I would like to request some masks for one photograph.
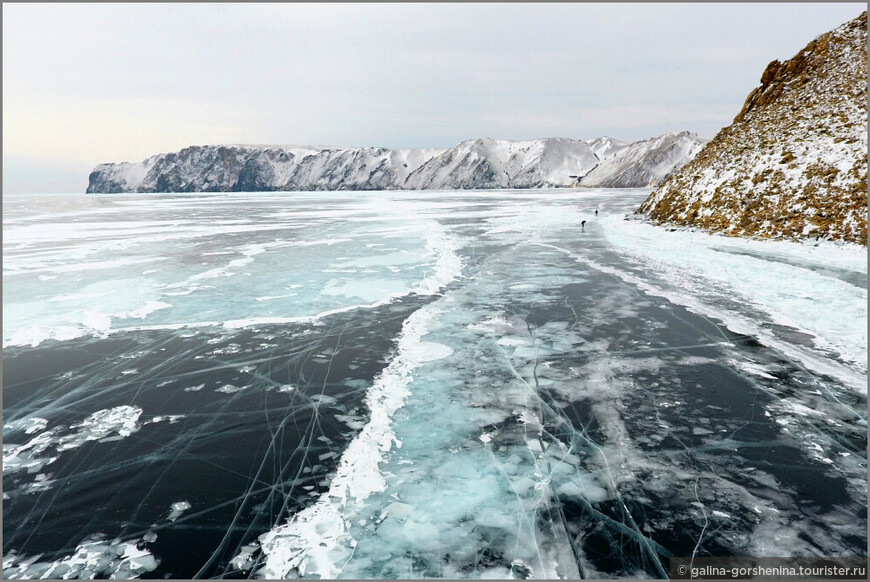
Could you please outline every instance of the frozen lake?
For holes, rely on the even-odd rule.
[[[867,556],[867,253],[861,248],[733,239],[659,228],[624,219],[650,192],[643,189],[511,191],[58,196],[3,196],[3,577],[118,577],[539,578],[664,577],[670,556]]]

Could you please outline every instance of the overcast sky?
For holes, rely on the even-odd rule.
[[[468,138],[530,139],[544,137],[587,139],[605,135],[629,141],[687,129],[709,139],[733,119],[769,61],[789,59],[815,37],[862,13],[865,3],[725,4],[130,4],[3,4],[3,192],[84,192],[90,170],[101,162],[139,161],[151,155],[197,144],[236,143],[400,147],[448,147]]]

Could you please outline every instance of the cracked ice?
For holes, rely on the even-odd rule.
[[[729,240],[692,232],[671,233],[622,219],[649,191],[561,190],[485,192],[221,194],[204,201],[190,195],[63,199],[36,208],[12,198],[4,233],[4,577],[515,578],[665,577],[670,556],[866,556],[866,249]]]

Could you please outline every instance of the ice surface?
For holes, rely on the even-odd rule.
[[[422,342],[421,337],[427,333],[428,323],[439,315],[437,310],[428,306],[416,312],[406,320],[398,343],[397,354],[368,393],[366,400],[371,418],[345,452],[328,490],[314,505],[295,515],[292,520],[260,537],[260,543],[267,560],[258,574],[267,578],[282,578],[294,570],[301,575],[314,575],[324,578],[333,578],[342,572],[338,565],[353,553],[353,539],[348,536],[348,514],[353,506],[361,504],[373,493],[383,491],[386,485],[379,464],[394,444],[401,447],[391,428],[392,415],[403,403],[412,374],[421,364],[441,359],[451,354],[450,348],[444,345]],[[435,250],[440,253],[431,282],[420,287],[431,294],[456,276],[462,264],[449,244],[444,244],[442,236]]]
[[[649,190],[421,193],[304,193],[96,197],[61,208],[26,211],[13,202],[3,312],[15,313],[4,333],[4,578],[55,576],[419,578],[665,578],[670,555],[866,556],[866,336],[866,249],[746,242],[688,232],[669,232],[622,220]],[[59,271],[75,255],[90,261],[130,260],[117,268]],[[49,342],[69,331],[78,339]]]
[[[866,388],[867,354],[867,248],[829,243],[820,245],[735,239],[685,231],[670,232],[650,225],[610,216],[602,218],[608,240],[618,248],[641,260],[644,268],[661,273],[671,285],[700,307],[706,303],[713,312],[715,299],[696,299],[713,293],[732,298],[738,297],[765,312],[771,322],[797,329],[810,335],[818,348],[835,353],[858,371],[849,378],[858,391]],[[803,359],[806,365],[815,366],[817,359],[810,355]],[[833,366],[824,366],[824,372],[838,373]]]
[[[49,339],[66,340],[87,335],[102,335],[128,329],[169,329],[225,323],[231,327],[310,320],[362,306],[380,305],[409,293],[431,293],[445,282],[438,277],[453,265],[434,264],[442,256],[436,249],[445,243],[438,221],[415,221],[408,206],[397,205],[385,212],[375,199],[363,197],[339,212],[323,212],[319,206],[298,206],[294,212],[251,216],[246,220],[227,221],[223,214],[236,200],[210,202],[208,213],[216,220],[190,220],[191,208],[185,200],[168,201],[165,221],[152,221],[148,202],[121,204],[108,216],[49,223],[21,218],[4,225],[4,307],[4,345],[37,345]],[[400,251],[373,245],[369,242],[390,239],[402,246]],[[143,270],[140,277],[131,276],[131,266],[156,264],[159,268]],[[333,271],[347,271],[343,279],[325,276]],[[274,294],[274,290],[295,289],[293,294]],[[113,275],[122,267],[127,275],[122,279]],[[333,221],[345,217],[344,226]]]

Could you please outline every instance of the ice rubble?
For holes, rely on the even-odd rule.
[[[78,545],[72,554],[50,561],[40,561],[41,555],[24,558],[20,558],[13,553],[3,557],[3,577],[9,579],[91,579],[98,578],[127,579],[136,578],[157,568],[159,562],[148,550],[138,547],[144,543],[140,540],[121,541],[117,539],[107,541],[98,535]]]
[[[266,578],[282,578],[295,571],[302,575],[316,575],[323,578],[336,578],[341,571],[340,566],[353,552],[354,541],[348,534],[347,516],[355,505],[363,502],[373,493],[383,491],[386,485],[379,467],[385,454],[394,446],[402,446],[391,429],[391,417],[403,404],[412,372],[422,363],[438,359],[450,353],[444,348],[431,353],[419,339],[427,332],[427,326],[438,313],[432,308],[426,307],[417,311],[406,321],[399,341],[398,354],[368,392],[366,400],[371,416],[359,435],[346,450],[328,491],[312,506],[295,515],[289,523],[277,527],[260,537],[260,546],[266,557],[265,564],[257,574]]]
[[[96,411],[81,422],[73,424],[68,427],[56,426],[46,430],[47,420],[40,418],[27,418],[4,424],[4,435],[23,429],[26,434],[38,433],[26,443],[18,445],[7,443],[3,443],[3,470],[5,475],[24,470],[30,473],[34,473],[56,460],[58,454],[80,447],[88,441],[108,442],[122,439],[138,431],[141,425],[138,421],[143,409],[133,406],[125,405]]]

